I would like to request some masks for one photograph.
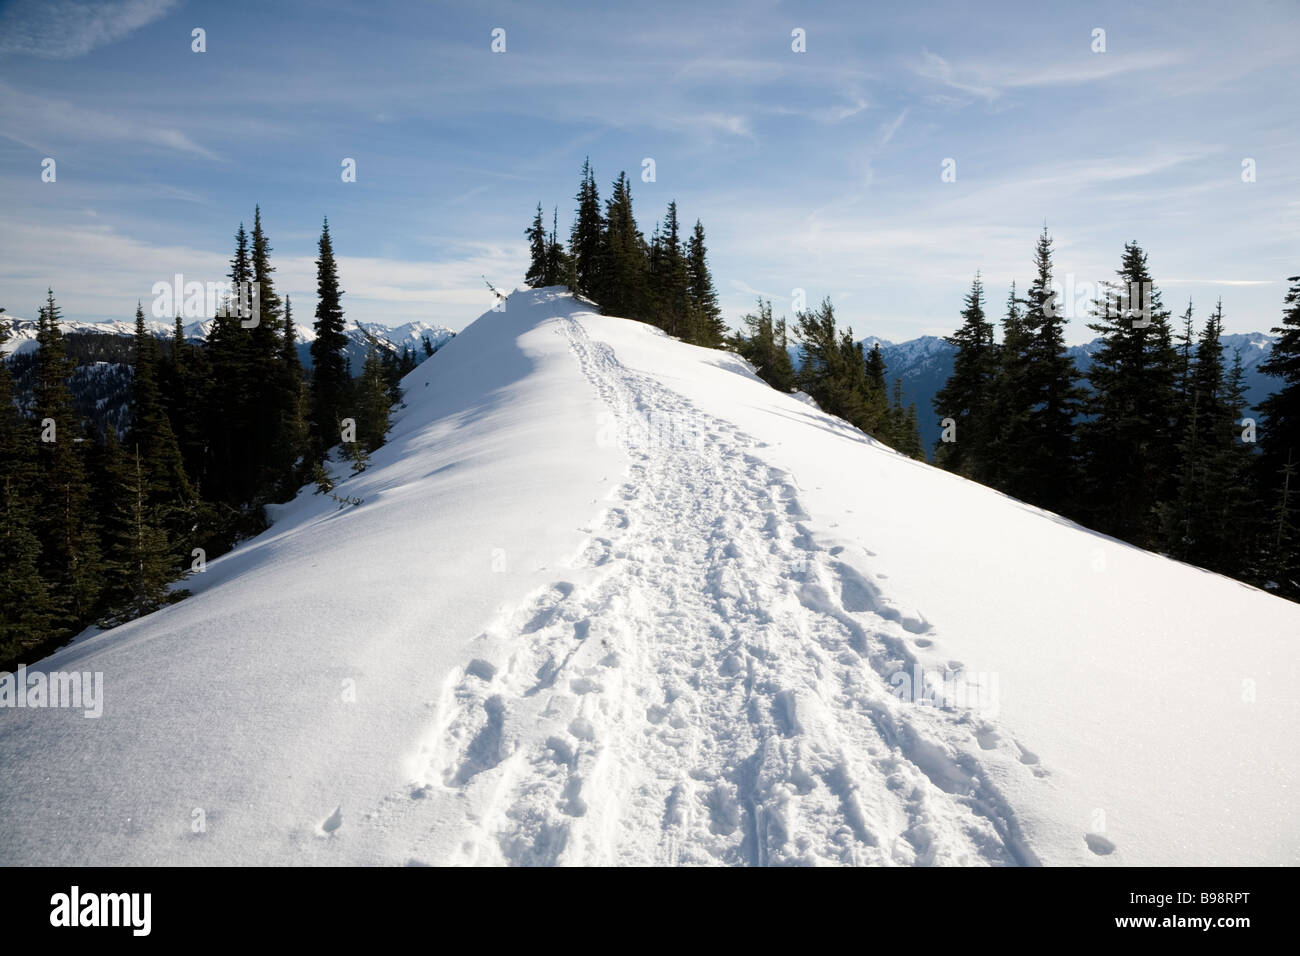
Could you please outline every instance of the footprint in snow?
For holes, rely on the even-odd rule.
[[[333,812],[330,816],[319,825],[316,833],[320,836],[331,836],[341,827],[342,821],[341,804]]]

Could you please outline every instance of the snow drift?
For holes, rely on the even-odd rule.
[[[86,636],[39,664],[36,672],[102,674],[102,717],[71,708],[0,708],[0,862],[11,864],[1296,864],[1300,859],[1296,790],[1300,607],[1224,578],[1139,550],[897,454],[804,402],[766,388],[736,356],[683,345],[642,324],[601,316],[555,289],[517,291],[406,377],[406,401],[387,444],[358,477],[340,469],[337,492],[363,501],[345,508],[309,489],[276,511],[272,528],[187,580],[193,597],[119,629]]]

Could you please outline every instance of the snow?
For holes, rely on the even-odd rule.
[[[103,716],[87,720],[79,710],[0,708],[0,863],[361,864],[1296,864],[1300,858],[1295,796],[1299,607],[1230,580],[1141,551],[895,453],[802,400],[767,389],[737,356],[680,344],[646,325],[594,314],[588,304],[556,290],[518,290],[412,372],[391,438],[360,476],[336,465],[337,495],[363,499],[345,508],[310,489],[275,511],[272,528],[186,580],[193,596],[137,622],[82,638],[38,665],[41,671],[103,672]]]

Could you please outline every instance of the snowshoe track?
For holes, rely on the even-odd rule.
[[[923,706],[901,699],[889,681],[919,665],[912,648],[931,644],[923,617],[895,606],[841,552],[816,545],[792,477],[751,454],[757,443],[726,422],[705,415],[682,396],[621,365],[611,348],[590,338],[580,322],[561,316],[558,328],[610,413],[604,424],[632,459],[628,473],[573,564],[576,584],[561,580],[541,589],[481,636],[482,652],[446,682],[410,795],[473,805],[449,863],[578,864],[1036,864],[1016,820],[980,762],[983,751],[1021,751],[987,721],[960,707]]]

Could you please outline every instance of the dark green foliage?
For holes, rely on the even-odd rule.
[[[991,478],[991,465],[986,459],[986,451],[996,431],[993,408],[999,357],[994,338],[994,325],[985,317],[982,282],[977,272],[961,314],[963,325],[945,340],[957,348],[952,375],[934,397],[934,411],[942,419],[952,419],[952,425],[944,432],[956,440],[940,442],[936,447],[936,465],[982,482]]]
[[[735,335],[731,342],[731,347],[750,363],[765,382],[782,392],[792,392],[797,384],[795,371],[789,355],[785,317],[773,322],[771,302],[759,299],[757,313],[748,313],[742,318],[748,332],[747,336]]]
[[[601,211],[599,196],[593,172],[588,160],[583,167],[581,184],[577,196],[578,205],[570,236],[570,254],[573,264],[574,288],[576,292],[599,302],[606,288],[602,271],[605,224]]]
[[[525,237],[529,240],[530,256],[530,265],[525,277],[525,282],[529,287],[536,288],[547,286],[547,268],[548,237],[543,222],[541,205],[539,202],[533,222],[525,232]]]
[[[318,299],[314,321],[315,337],[310,347],[313,364],[310,394],[309,430],[313,457],[319,460],[339,439],[339,422],[344,416],[344,409],[351,401],[353,386],[344,350],[347,345],[337,267],[332,249],[332,243],[326,219],[318,244],[317,273]]]
[[[1155,506],[1170,493],[1175,455],[1174,429],[1178,420],[1179,356],[1174,347],[1169,320],[1147,266],[1147,256],[1135,242],[1126,243],[1117,283],[1109,284],[1093,308],[1094,321],[1088,327],[1101,336],[1101,348],[1093,355],[1088,377],[1092,388],[1083,408],[1089,418],[1078,429],[1086,477],[1083,488],[1090,523],[1097,529],[1149,548],[1160,539]]]
[[[697,220],[688,243],[687,256],[687,279],[689,302],[689,326],[690,339],[693,343],[711,348],[717,348],[723,344],[726,334],[726,325],[722,318],[716,291],[707,262],[707,252],[703,224]]]
[[[1011,325],[1005,325],[999,388],[1006,391],[998,419],[999,466],[1002,488],[1012,495],[1058,513],[1076,513],[1077,470],[1074,421],[1081,395],[1077,382],[1079,375],[1065,348],[1064,318],[1052,287],[1052,242],[1045,229],[1038,241],[1035,256],[1035,277],[1025,297],[1018,304],[1022,310]]]
[[[648,318],[649,271],[648,250],[644,238],[637,226],[632,207],[630,184],[625,173],[620,173],[606,206],[602,272],[604,285],[600,302],[604,311],[619,316],[642,319]]]
[[[51,291],[40,310],[37,339],[39,344],[35,398],[35,426],[37,475],[40,491],[34,526],[42,545],[40,572],[52,589],[66,600],[62,603],[65,614],[57,630],[69,632],[93,613],[102,587],[102,571],[98,538],[90,503],[91,491],[84,460],[84,434],[70,402],[66,385],[71,369],[64,351],[59,312]]]
[[[138,445],[129,452],[124,452],[110,431],[104,444],[102,481],[109,505],[105,513],[105,562],[108,584],[105,594],[105,612],[101,622],[102,626],[114,626],[151,612],[166,603],[168,585],[179,573],[164,524],[166,519],[165,511],[153,502],[148,469]]]

